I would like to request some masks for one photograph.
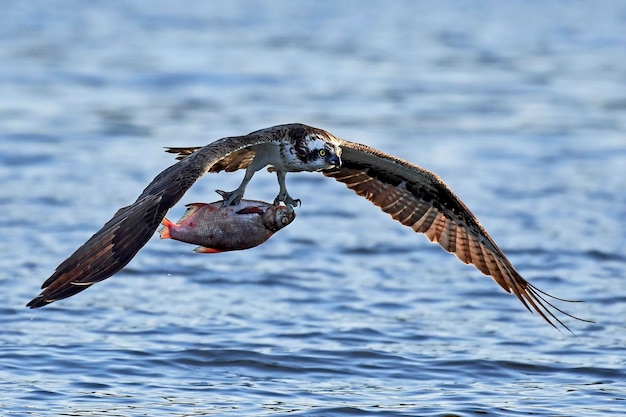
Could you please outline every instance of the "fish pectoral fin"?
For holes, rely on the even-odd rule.
[[[257,214],[261,215],[265,213],[264,212],[261,208],[257,207],[247,207],[235,212],[238,214]]]
[[[204,253],[208,254],[217,253],[223,252],[223,250],[201,246],[199,246],[193,250],[195,251],[193,252],[200,253]]]

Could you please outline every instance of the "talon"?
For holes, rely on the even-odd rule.
[[[241,200],[243,196],[238,193],[237,190],[231,192],[227,192],[222,190],[214,190],[223,198],[224,202],[224,206],[234,205],[238,204]]]
[[[290,195],[286,194],[282,195],[282,193],[276,197],[274,201],[274,205],[278,205],[282,202],[284,202],[286,206],[288,206],[297,207],[301,205],[301,200],[299,199],[293,199]]]
[[[223,200],[227,200],[228,198],[232,193],[221,190],[215,190],[215,192],[221,196]]]
[[[292,207],[296,207],[301,206],[301,200],[299,199],[293,199],[290,197],[288,197],[285,202],[285,204]]]

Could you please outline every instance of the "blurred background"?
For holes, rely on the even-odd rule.
[[[626,191],[626,4],[620,1],[323,1],[307,2],[271,1],[52,1],[0,2],[0,228],[0,290],[4,296],[0,334],[0,402],[4,415],[301,415],[312,416],[623,415],[626,411],[626,306]],[[56,266],[101,227],[119,207],[131,203],[156,174],[174,162],[162,147],[203,145],[222,138],[292,121],[306,123],[398,156],[439,174],[476,215],[523,276],[548,293],[586,303],[557,305],[596,324],[564,320],[576,335],[558,333],[488,279],[400,225],[344,187],[318,174],[288,175],[289,193],[304,202],[294,223],[254,250],[215,255],[197,255],[191,246],[154,237],[123,272],[73,298],[33,311],[24,308]],[[168,216],[176,220],[189,202],[218,200],[213,189],[235,189],[243,173],[204,176]],[[275,176],[259,172],[252,181],[246,197],[272,201],[277,191]]]

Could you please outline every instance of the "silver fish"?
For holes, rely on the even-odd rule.
[[[164,239],[168,238],[187,243],[200,245],[194,251],[198,253],[214,253],[247,249],[260,245],[266,241],[277,231],[288,225],[294,220],[296,215],[292,206],[274,205],[260,201],[248,200],[241,200],[239,204],[224,207],[224,200],[211,203],[194,203],[186,205],[187,210],[178,222],[174,223],[166,218],[160,223],[164,226],[160,233],[160,237]]]

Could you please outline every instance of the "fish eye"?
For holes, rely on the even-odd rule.
[[[281,219],[281,223],[284,225],[287,225],[289,221],[290,220],[286,217],[282,217]]]
[[[324,157],[326,155],[326,151],[325,149],[321,149],[318,151],[318,155],[322,157]]]

